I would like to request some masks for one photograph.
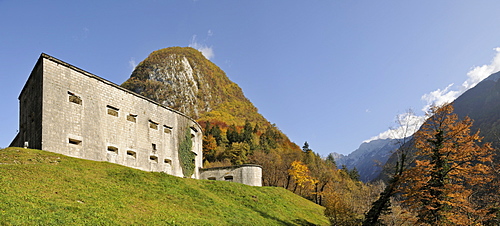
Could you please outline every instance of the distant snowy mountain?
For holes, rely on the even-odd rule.
[[[495,151],[496,156],[494,161],[496,162],[500,161],[500,138],[499,140],[500,129],[500,72],[496,72],[485,79],[472,88],[466,91],[455,100],[452,103],[454,107],[454,112],[461,118],[468,116],[474,121],[471,130],[473,132],[480,131],[480,136],[483,137],[482,142],[490,142]],[[390,157],[386,162],[386,166],[395,165],[398,158],[395,155]],[[382,174],[381,179],[387,179]],[[409,156],[414,154],[412,151]]]
[[[396,139],[380,139],[378,140],[374,140],[366,143],[362,143],[359,148],[348,155],[345,155],[337,153],[332,153],[333,157],[334,157],[338,167],[341,167],[342,165],[346,165],[348,169],[352,169],[355,167],[358,171],[360,175],[360,179],[364,182],[368,182],[374,179],[378,176],[382,169],[382,167],[386,162],[394,150],[398,148],[400,140]]]

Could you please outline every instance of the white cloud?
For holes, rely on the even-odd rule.
[[[213,48],[211,45],[210,47],[204,44],[200,43],[196,40],[196,35],[193,35],[191,42],[188,46],[196,49],[199,51],[209,60],[213,59],[213,58],[215,55],[213,49]],[[213,33],[210,29],[207,33],[208,38],[209,37],[213,35]]]
[[[136,66],[137,66],[137,64],[135,60],[136,59],[132,57],[129,61],[129,64],[131,68],[132,73],[134,71]]]
[[[453,101],[462,94],[475,86],[481,81],[494,73],[500,71],[500,47],[493,49],[497,52],[490,63],[491,64],[473,67],[467,74],[467,79],[460,86],[456,86],[452,83],[443,89],[438,89],[429,93],[425,94],[420,98],[426,102],[426,104],[421,111],[427,112],[432,105],[440,105],[445,103],[449,103]],[[397,121],[400,121],[399,125],[407,125],[403,127],[392,128],[363,142],[367,142],[378,139],[397,138],[403,138],[412,134],[417,131],[426,118],[425,116],[417,116],[413,114],[404,113],[397,116]]]
[[[463,92],[456,90],[452,90],[454,84],[452,83],[442,90],[438,89],[422,96],[421,99],[426,101],[427,103],[422,110],[423,111],[425,112],[429,110],[429,109],[432,105],[436,105],[438,106],[447,103],[449,103],[456,99]]]
[[[379,134],[379,135],[373,137],[367,140],[363,141],[367,143],[374,140],[391,138],[392,139],[399,139],[411,136],[417,131],[425,120],[425,116],[418,116],[413,113],[414,112],[410,110],[406,112],[398,115],[397,115],[395,119],[397,126]]]
[[[422,96],[422,100],[427,102],[426,106],[422,109],[424,112],[428,111],[429,107],[433,105],[440,105],[446,103],[452,102],[459,96],[471,88],[475,86],[481,81],[486,78],[490,75],[496,72],[500,71],[500,46],[494,49],[496,53],[490,64],[486,65],[478,66],[472,68],[467,74],[467,81],[463,82],[461,86],[457,87],[453,87],[454,84],[451,84],[443,90],[439,89],[435,91],[429,93]]]

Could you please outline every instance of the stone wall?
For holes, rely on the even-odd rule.
[[[41,65],[43,60],[40,58],[37,62],[35,67],[32,71],[19,97],[20,106],[19,127],[19,132],[16,138],[17,146],[21,147],[28,146],[37,149],[41,149],[42,139],[42,96],[43,89],[42,85],[43,81],[43,68],[38,65]]]
[[[164,172],[177,176],[183,176],[177,150],[186,130],[190,131],[193,144],[192,152],[196,153],[194,178],[199,178],[198,168],[202,167],[202,131],[200,126],[193,120],[179,112],[161,105],[153,101],[85,71],[50,56],[42,54],[20,96],[20,130],[15,146],[23,146],[24,142],[28,142],[30,148],[36,148],[90,160],[107,161],[147,171]]]
[[[262,167],[258,165],[248,164],[236,166],[219,167],[209,168],[200,169],[200,179],[217,180],[226,181],[230,181],[244,184],[252,186],[262,186]]]

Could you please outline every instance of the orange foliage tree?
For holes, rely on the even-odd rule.
[[[472,119],[465,117],[462,121],[454,114],[452,105],[431,108],[429,119],[415,135],[415,146],[417,150],[417,159],[414,167],[406,171],[403,177],[405,178],[404,190],[406,199],[404,202],[410,206],[417,214],[419,225],[476,225],[488,218],[484,209],[474,202],[474,194],[478,188],[491,180],[491,174],[489,164],[492,160],[492,149],[489,144],[477,145],[482,140],[478,132],[471,134]]]

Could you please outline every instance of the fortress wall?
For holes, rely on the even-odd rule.
[[[19,128],[19,132],[14,143],[11,145],[21,147],[26,147],[40,149],[42,141],[42,113],[41,115],[42,107],[42,96],[43,88],[42,90],[43,74],[42,67],[40,66],[42,61],[38,60],[25,85],[19,96],[20,107]]]
[[[107,161],[147,171],[160,171],[179,176],[183,176],[177,151],[186,129],[191,130],[193,145],[193,151],[197,154],[195,162],[196,166],[194,177],[199,178],[198,168],[202,167],[202,131],[200,126],[193,120],[179,112],[159,105],[153,101],[124,89],[110,82],[47,55],[43,54],[33,71],[37,76],[31,76],[20,98],[21,104],[21,124],[29,118],[25,115],[36,105],[40,107],[38,111],[40,116],[40,126],[30,127],[40,129],[42,134],[40,142],[35,138],[28,138],[41,147],[29,146],[80,158],[101,161]],[[24,97],[39,97],[33,106],[22,101]],[[40,88],[40,92],[34,92],[29,89],[34,84]],[[32,130],[21,129],[20,132],[36,135]]]
[[[216,180],[229,181],[240,183],[252,186],[262,186],[262,167],[258,165],[248,164],[236,166],[219,167],[209,168],[200,169],[200,179]]]

